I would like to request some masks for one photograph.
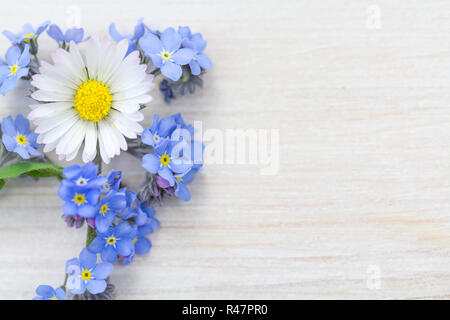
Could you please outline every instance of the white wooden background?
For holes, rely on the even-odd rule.
[[[115,21],[120,31],[131,30],[140,16],[152,27],[162,29],[167,26],[188,25],[208,40],[207,52],[216,66],[205,77],[205,89],[194,96],[179,99],[169,106],[164,105],[158,92],[146,112],[145,124],[149,125],[154,112],[166,115],[180,111],[189,121],[202,120],[204,128],[280,129],[280,170],[275,176],[262,176],[257,165],[209,165],[190,187],[194,198],[187,204],[174,200],[156,212],[163,226],[151,237],[153,248],[149,255],[138,257],[131,266],[115,268],[113,275],[118,299],[159,299],[368,298],[449,298],[450,283],[450,2],[443,0],[424,1],[400,0],[322,0],[144,1],[90,0],[76,1],[24,0],[16,2],[0,0],[0,29],[18,30],[26,21],[36,25],[47,18],[64,26],[68,18],[67,9],[74,5],[81,9],[81,24],[93,35],[105,34],[110,22]],[[39,283],[58,285],[63,281],[64,261],[77,255],[84,242],[85,232],[67,228],[62,220],[56,181],[48,180],[38,185],[23,181],[12,181],[0,195],[0,299],[30,299]],[[22,85],[5,97],[0,97],[0,116],[27,111],[26,87]],[[108,167],[125,170],[125,182],[134,188],[140,184],[143,172],[138,162],[124,154]],[[48,45],[43,58],[54,45],[42,35],[42,41]],[[5,52],[9,43],[2,37],[0,51]],[[381,20],[375,21],[378,9]]]

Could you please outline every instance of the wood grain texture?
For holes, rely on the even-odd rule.
[[[175,100],[171,106],[164,105],[158,92],[146,112],[145,126],[149,124],[154,111],[164,115],[181,111],[188,121],[201,120],[204,128],[280,129],[280,171],[274,176],[260,176],[259,166],[245,165],[208,165],[192,186],[193,200],[186,204],[174,200],[156,211],[162,226],[151,238],[154,247],[149,255],[137,258],[132,266],[115,268],[113,277],[119,299],[156,299],[371,298],[449,298],[450,291],[450,68],[450,3],[446,1],[282,0],[234,1],[114,1],[73,1],[81,10],[81,23],[92,35],[105,34],[110,21],[117,22],[119,30],[130,29],[140,16],[155,29],[182,24],[201,32],[208,41],[207,53],[216,65],[206,76],[206,88],[194,96]],[[56,181],[48,180],[39,184],[19,180],[10,182],[0,196],[0,298],[29,299],[38,283],[58,285],[63,281],[64,262],[78,253],[84,242],[84,232],[68,229],[62,221]],[[0,29],[18,30],[24,22],[39,23],[47,18],[64,26],[68,4],[61,1],[39,1],[23,0],[17,3],[0,1]],[[28,88],[22,85],[5,97],[0,97],[0,116],[26,111],[29,101],[21,97]],[[108,167],[126,170],[124,182],[133,187],[140,186],[143,173],[136,160],[125,154]],[[376,4],[381,12],[380,29],[367,28],[368,8]],[[1,38],[0,47],[3,53],[9,44]],[[379,271],[379,287],[371,285]],[[44,43],[56,47],[42,37]]]

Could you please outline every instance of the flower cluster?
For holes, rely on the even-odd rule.
[[[86,290],[91,294],[96,295],[104,292],[107,287],[106,279],[113,269],[112,264],[119,259],[124,264],[130,264],[136,254],[147,254],[151,247],[151,242],[146,236],[156,230],[159,226],[159,222],[155,217],[155,209],[140,202],[134,191],[121,187],[122,172],[118,171],[112,171],[105,177],[98,173],[98,166],[92,163],[88,163],[82,166],[76,164],[66,167],[63,171],[64,178],[57,193],[64,202],[62,206],[65,220],[72,226],[75,222],[78,228],[86,221],[95,236],[91,240],[87,248],[82,251],[79,258],[75,258],[67,262],[66,271],[78,285],[72,288],[71,293],[75,295],[83,295]],[[98,252],[103,263],[96,264]]]
[[[115,24],[111,24],[109,30],[111,37],[118,42],[124,39],[128,40],[129,44],[127,54],[139,49],[141,57],[146,61],[149,57],[154,68],[153,73],[160,73],[167,78],[160,82],[160,90],[164,97],[166,102],[170,103],[171,99],[175,98],[175,91],[182,95],[188,92],[193,93],[196,87],[203,87],[203,82],[200,76],[206,69],[212,68],[212,62],[204,53],[207,43],[203,38],[202,33],[192,33],[189,27],[185,26],[180,26],[177,31],[171,27],[167,28],[163,31],[153,30],[144,24],[141,19],[135,27],[133,34],[127,35],[121,35],[117,30]]]
[[[85,300],[92,299],[111,300],[113,287],[109,282],[109,278],[114,266],[110,263],[97,261],[97,255],[85,248],[81,250],[78,258],[76,257],[71,259],[66,262],[65,271],[67,275],[64,285],[56,289],[48,285],[39,285],[36,290],[37,296],[32,300],[66,300],[69,291],[73,300]]]
[[[63,218],[71,217],[76,220],[86,220],[89,225],[99,233],[105,233],[114,225],[117,219],[124,220],[129,220],[131,224],[136,224],[141,227],[147,223],[153,223],[154,209],[145,207],[145,205],[140,203],[135,193],[125,188],[121,188],[122,172],[112,170],[106,177],[98,174],[98,166],[92,163],[88,163],[82,166],[75,164],[67,167],[63,170],[64,180],[62,180],[58,192],[59,197],[65,202],[62,204]]]
[[[195,92],[196,87],[203,87],[203,81],[200,77],[206,69],[212,68],[212,62],[204,53],[207,43],[201,33],[192,33],[188,26],[181,26],[176,30],[170,26],[163,31],[153,30],[143,23],[141,18],[136,25],[133,34],[122,35],[117,29],[113,22],[109,27],[109,33],[112,39],[118,42],[124,40],[128,41],[127,56],[134,51],[138,51],[142,61],[146,62],[150,59],[154,68],[153,74],[161,73],[166,79],[160,80],[160,90],[167,104],[176,97],[175,93],[182,95]],[[0,59],[0,94],[4,95],[14,88],[19,79],[28,78],[39,72],[39,64],[36,56],[38,52],[38,37],[46,31],[47,35],[56,41],[61,49],[69,50],[71,41],[75,44],[89,40],[91,36],[85,36],[84,29],[75,27],[69,28],[65,32],[56,24],[47,21],[35,28],[29,24],[24,25],[20,32],[16,33],[4,29],[3,33],[11,42],[11,46],[7,52],[5,61]],[[31,60],[30,54],[35,57],[35,61]]]
[[[142,163],[143,167],[150,173],[157,176],[151,181],[155,181],[158,187],[168,194],[174,194],[184,201],[189,201],[191,197],[190,193],[186,185],[192,182],[196,173],[202,168],[202,164],[203,144],[199,141],[193,139],[194,129],[191,125],[186,125],[180,113],[160,119],[158,115],[154,115],[152,124],[150,128],[144,130],[142,137],[142,142],[147,145],[153,147],[153,152],[143,156]],[[157,188],[156,191],[141,198],[148,200],[150,195],[156,196],[162,193]]]
[[[77,257],[66,261],[66,283],[57,288],[42,284],[36,288],[36,300],[95,299],[111,299],[114,287],[109,278],[117,261],[127,266],[139,255],[148,253],[152,246],[149,236],[161,225],[155,217],[154,203],[162,204],[163,197],[173,195],[184,201],[191,200],[191,194],[187,186],[202,168],[203,144],[194,138],[194,126],[186,124],[180,113],[161,118],[156,113],[150,128],[144,128],[139,123],[145,119],[142,111],[152,99],[150,92],[155,87],[154,78],[160,75],[159,89],[168,103],[178,95],[194,92],[196,87],[203,87],[202,74],[213,65],[204,53],[206,42],[200,33],[192,33],[189,27],[167,28],[161,31],[151,29],[140,19],[131,34],[120,34],[114,23],[109,26],[110,39],[86,36],[83,28],[70,28],[65,31],[48,20],[37,27],[26,24],[20,32],[2,31],[11,43],[4,60],[0,59],[0,94],[5,95],[13,89],[20,79],[27,80],[31,83],[30,97],[36,101],[30,105],[31,111],[26,117],[20,114],[15,117],[8,116],[2,119],[0,129],[0,190],[6,185],[6,180],[26,175],[35,179],[55,177],[60,180],[58,195],[62,201],[62,216],[69,227],[87,227],[86,245]],[[108,163],[123,152],[127,152],[140,160],[146,179],[137,193],[127,188],[122,180],[122,172],[114,170],[104,175],[101,171],[102,163]],[[58,43],[58,48],[50,55],[52,62],[40,61],[38,56],[39,46],[38,39],[44,32]],[[84,165],[72,164],[64,168],[54,164],[46,154],[54,150],[60,161],[82,160]],[[35,126],[34,131],[30,129],[30,119]]]
[[[35,28],[29,24],[24,25],[21,31],[17,33],[14,33],[8,30],[4,30],[2,33],[11,43],[11,44],[6,53],[5,61],[1,60],[0,73],[0,94],[5,95],[11,90],[12,90],[19,80],[19,79],[29,77],[34,73],[37,67],[36,62],[32,63],[30,55],[36,55],[38,51],[38,37],[47,29],[50,22],[46,21],[36,28]]]
[[[58,42],[60,47],[66,49],[71,41],[77,43],[88,40],[90,37],[83,38],[84,34],[84,29],[75,27],[67,29],[64,34],[60,27],[55,24],[50,24],[50,21],[47,21],[35,28],[29,24],[24,25],[21,31],[16,34],[6,29],[2,32],[5,37],[11,41],[11,47],[7,50],[5,61],[1,60],[0,73],[0,94],[5,95],[14,88],[19,79],[24,78],[28,78],[38,73],[39,65],[36,56],[38,52],[38,39],[41,34],[46,31],[49,36]],[[35,59],[33,62],[30,55],[34,55]]]

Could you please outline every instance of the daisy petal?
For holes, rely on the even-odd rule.
[[[97,131],[96,124],[90,121],[86,129],[85,142],[84,150],[82,155],[84,163],[88,162],[93,161],[96,155],[97,149]]]

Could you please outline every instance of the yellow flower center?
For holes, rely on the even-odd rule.
[[[162,51],[164,52],[161,52],[161,59],[162,57],[164,61],[166,61],[170,60],[171,56],[172,57],[170,53],[166,51]]]
[[[78,89],[75,96],[74,103],[74,107],[77,111],[79,115],[82,119],[97,122],[103,119],[109,112],[111,107],[112,97],[108,87],[104,84],[95,80],[89,80],[83,83]]]
[[[57,300],[59,299],[55,296],[54,296],[49,300]]]
[[[114,245],[117,241],[117,239],[113,236],[111,236],[107,238],[106,241],[108,245]]]
[[[26,137],[22,135],[18,135],[16,138],[17,142],[22,145],[24,145],[28,142],[27,141]]]
[[[31,43],[30,42],[32,39],[34,35],[34,33],[31,33],[24,36],[25,39],[23,40],[27,43]]]
[[[82,279],[87,281],[88,280],[90,279],[92,275],[90,271],[88,270],[83,270],[83,272],[81,274]]]
[[[101,207],[100,212],[103,216],[104,215],[108,209],[108,205],[107,204],[103,204]]]
[[[16,63],[15,65],[14,65],[10,67],[10,73],[14,75],[16,74],[19,68]]]
[[[183,179],[180,177],[176,177],[177,182],[178,181],[181,181]]]
[[[136,237],[132,240],[132,241],[134,245],[137,241],[137,237]]]
[[[73,199],[74,202],[78,205],[80,205],[84,203],[86,199],[84,195],[82,194],[76,194]]]
[[[170,159],[168,155],[166,154],[165,154],[161,156],[160,161],[162,165],[166,166],[170,163]]]

